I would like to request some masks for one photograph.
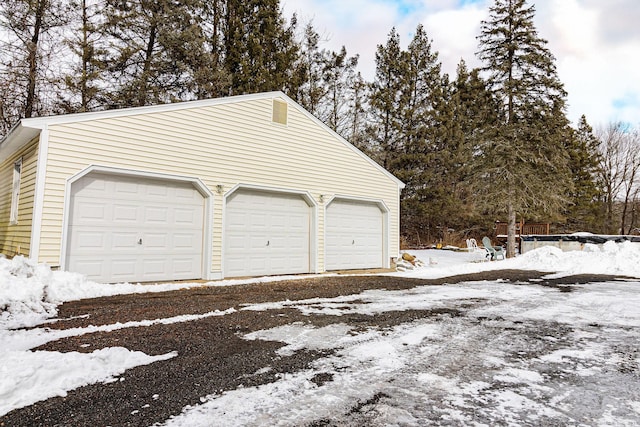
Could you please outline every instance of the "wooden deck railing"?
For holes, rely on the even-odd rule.
[[[523,235],[550,235],[550,224],[546,223],[516,223],[516,236]],[[496,236],[506,236],[508,223],[496,222]]]

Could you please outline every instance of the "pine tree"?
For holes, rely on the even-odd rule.
[[[364,91],[362,78],[357,74],[358,56],[348,56],[346,48],[342,47],[339,52],[335,52],[320,48],[320,36],[310,23],[305,28],[302,41],[299,42],[301,50],[297,67],[302,76],[302,82],[296,94],[298,102],[305,108],[333,130],[348,140],[354,135],[354,122],[362,121]]]
[[[527,5],[525,0],[496,0],[490,11],[489,19],[481,23],[479,58],[484,62],[483,71],[487,73],[489,83],[495,95],[501,102],[502,123],[496,128],[495,137],[483,141],[477,167],[484,179],[477,181],[481,184],[478,189],[481,198],[493,212],[506,214],[508,223],[507,257],[513,257],[515,253],[515,229],[516,215],[525,215],[545,213],[553,215],[560,211],[566,202],[567,189],[571,184],[567,171],[568,157],[565,148],[565,142],[568,137],[569,127],[564,111],[566,94],[556,72],[553,56],[546,46],[546,41],[539,37],[533,23],[536,8]]]
[[[347,115],[348,91],[356,74],[356,68],[358,64],[358,56],[349,57],[344,45],[339,52],[330,52],[325,61],[323,70],[323,82],[326,89],[326,101],[320,113],[321,119],[333,130],[342,136],[346,135],[349,119]]]
[[[372,86],[370,103],[374,129],[371,139],[375,145],[374,155],[383,166],[406,184],[401,201],[401,232],[406,238],[421,240],[422,235],[437,227],[448,228],[451,213],[455,211],[445,176],[450,168],[447,160],[450,156],[448,127],[451,123],[448,101],[450,86],[447,77],[442,76],[437,52],[432,51],[431,42],[422,26],[418,26],[406,52],[399,48],[399,38],[395,29],[391,30],[386,46],[379,46],[376,58],[377,69],[376,80]]]
[[[366,135],[367,130],[366,125],[368,121],[368,110],[369,86],[360,73],[356,71],[349,83],[346,98],[347,105],[345,114],[348,120],[348,125],[343,136],[352,144],[366,153],[371,153],[371,148]]]
[[[195,98],[197,90],[192,87],[193,77],[193,65],[196,60],[206,59],[208,55],[204,50],[205,38],[195,13],[198,3],[194,0],[139,0],[123,2],[119,0],[105,0],[105,33],[111,41],[108,74],[110,86],[115,88],[111,95],[111,106],[141,106]]]
[[[74,57],[74,63],[68,73],[62,77],[65,90],[59,93],[59,107],[67,113],[76,112],[84,112],[97,109],[103,106],[105,100],[102,91],[104,84],[102,80],[104,71],[106,67],[105,57],[107,52],[106,47],[100,45],[102,35],[100,23],[103,4],[101,0],[74,0],[70,2],[71,14],[74,19],[71,30],[65,36],[65,41]]]
[[[452,202],[453,196],[449,191],[447,180],[453,176],[447,176],[449,156],[449,137],[450,113],[448,100],[450,87],[447,78],[441,76],[441,66],[438,60],[438,53],[432,50],[432,43],[422,25],[419,24],[406,52],[403,80],[401,92],[401,104],[399,110],[402,142],[400,152],[391,166],[399,178],[407,184],[402,196],[401,207],[403,218],[401,225],[403,234],[409,238],[415,235],[420,236],[427,230],[431,230],[439,227],[444,230],[449,229],[454,221],[455,209]]]
[[[591,127],[583,114],[580,119],[577,128],[568,141],[569,165],[573,182],[573,189],[569,194],[570,203],[564,215],[567,219],[565,225],[565,232],[587,231],[596,232],[604,231],[602,225],[604,220],[603,215],[603,208],[600,203],[602,192],[598,184],[598,167],[601,161],[599,150],[599,141],[594,135]]]
[[[475,236],[478,231],[489,229],[493,224],[494,218],[481,215],[474,202],[473,193],[473,188],[478,186],[473,181],[477,176],[474,172],[474,155],[479,152],[482,141],[493,138],[493,132],[498,123],[498,105],[486,82],[481,78],[479,69],[468,70],[465,61],[461,61],[458,66],[450,97],[451,114],[449,127],[450,131],[448,167],[446,175],[449,179],[447,190],[456,204],[456,209],[460,222],[459,226],[464,237]]]
[[[372,155],[382,166],[389,170],[393,161],[397,157],[402,145],[401,136],[402,120],[398,113],[402,104],[401,98],[406,64],[405,55],[400,46],[400,38],[394,27],[388,37],[386,45],[378,45],[376,53],[376,68],[375,79],[371,86],[369,103],[372,122],[368,129]]]
[[[318,117],[318,110],[323,99],[326,95],[326,90],[322,83],[323,68],[325,60],[326,51],[320,49],[320,36],[314,28],[312,24],[308,23],[305,27],[302,39],[300,43],[301,52],[297,68],[302,76],[300,81],[302,81],[295,98],[306,110]]]
[[[276,90],[282,90],[290,94],[297,93],[300,80],[292,79],[299,53],[299,48],[294,38],[296,19],[287,25],[281,13],[278,0],[227,0],[227,12],[224,44],[225,48],[225,66],[232,79],[231,95]]]
[[[226,11],[226,0],[193,0],[191,8],[194,22],[197,26],[192,26],[192,31],[197,29],[198,33],[191,43],[183,51],[184,61],[189,68],[191,77],[188,82],[188,91],[197,99],[215,98],[228,95],[230,91],[232,78],[224,64],[224,26]]]

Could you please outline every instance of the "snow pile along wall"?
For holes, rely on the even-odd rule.
[[[597,235],[589,233],[577,233],[568,235],[524,235],[520,236],[521,242],[521,253],[525,253],[546,246],[551,246],[556,247],[564,251],[584,250],[586,244],[599,245],[603,245],[607,242],[617,242],[615,243],[629,242],[640,243],[640,236],[616,235]]]

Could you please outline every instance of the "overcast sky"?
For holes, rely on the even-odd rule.
[[[536,8],[535,23],[539,36],[549,42],[548,46],[555,57],[559,75],[568,93],[568,118],[575,123],[583,113],[594,127],[614,121],[624,121],[636,127],[640,126],[640,0],[529,0]],[[464,59],[470,67],[479,65],[475,53],[478,47],[476,37],[479,33],[480,21],[488,17],[488,9],[494,0],[280,0],[287,18],[296,12],[302,27],[311,20],[316,30],[327,40],[322,47],[337,51],[343,44],[350,55],[360,54],[359,69],[367,80],[373,80],[375,68],[375,51],[378,44],[385,44],[392,26],[397,28],[403,47],[407,46],[419,23],[423,23],[443,66],[443,70],[453,78],[460,59]]]

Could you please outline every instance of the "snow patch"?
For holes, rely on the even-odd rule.
[[[29,352],[19,351],[6,351],[1,353],[0,376],[0,416],[18,408],[27,406],[39,401],[58,396],[63,397],[71,390],[84,385],[115,380],[115,377],[136,366],[145,365],[175,357],[177,353],[173,352],[156,356],[149,356],[141,352],[133,351],[120,347],[111,347],[88,353],[69,352],[65,353],[42,351]]]

